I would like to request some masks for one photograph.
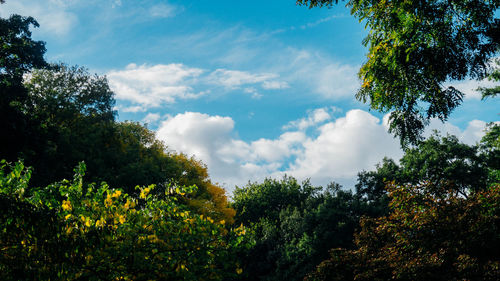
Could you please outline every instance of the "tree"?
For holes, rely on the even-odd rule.
[[[385,217],[374,219],[365,218],[361,220],[361,230],[356,235],[355,241],[357,248],[353,250],[339,249],[332,250],[330,259],[323,261],[306,280],[498,280],[500,276],[500,239],[498,235],[500,222],[498,214],[500,213],[500,186],[497,182],[485,190],[473,194],[467,198],[459,196],[453,191],[443,198],[438,198],[426,192],[427,188],[420,186],[389,186],[391,201],[391,213]]]
[[[341,190],[340,185],[333,183],[326,188],[313,187],[306,181],[300,184],[293,178],[286,177],[281,180],[266,179],[261,183],[251,183],[242,188],[237,188],[234,193],[234,206],[236,210],[236,223],[241,222],[251,228],[255,241],[255,246],[245,253],[244,263],[247,270],[252,275],[247,275],[245,280],[300,280],[320,262],[328,256],[328,249],[335,247],[352,248],[353,234],[361,215],[377,216],[379,211],[363,199],[349,191]]]
[[[496,123],[490,123],[487,128],[485,136],[481,140],[479,147],[480,154],[486,159],[486,166],[488,170],[488,182],[491,183],[500,182],[500,124]]]
[[[110,157],[111,147],[116,143],[114,130],[114,93],[110,90],[107,80],[103,77],[92,75],[85,69],[81,67],[69,67],[61,64],[54,65],[49,69],[33,69],[24,84],[28,93],[27,98],[20,106],[24,114],[37,126],[31,128],[30,132],[34,141],[30,144],[17,151],[19,157],[23,158],[28,165],[35,167],[32,184],[36,186],[43,186],[72,176],[70,170],[81,161],[86,161],[89,165],[92,179],[104,180],[96,175],[95,170],[104,167],[94,165]]]
[[[388,182],[402,182],[401,173],[401,168],[391,159],[384,157],[381,163],[377,164],[375,171],[365,171],[359,172],[357,182],[355,186],[357,195],[364,197],[375,206],[378,206],[381,215],[385,215],[388,210],[388,199],[385,187]]]
[[[372,108],[384,112],[390,112],[390,131],[400,137],[402,145],[413,144],[420,140],[422,131],[432,117],[445,121],[453,110],[462,103],[463,93],[452,87],[445,88],[443,84],[450,81],[468,78],[481,79],[488,75],[488,62],[500,49],[500,20],[496,18],[497,10],[500,6],[500,1],[453,0],[409,1],[382,0],[378,1],[362,0],[352,0],[346,4],[360,21],[365,21],[370,31],[362,43],[369,48],[367,60],[359,71],[359,76],[363,83],[356,96],[359,100],[370,103]],[[338,0],[297,0],[298,4],[314,7],[330,6],[339,2]],[[495,72],[490,75],[495,77]]]
[[[399,185],[422,185],[436,196],[446,195],[451,187],[458,194],[465,196],[479,190],[483,190],[493,183],[499,181],[493,176],[498,170],[498,165],[496,161],[498,157],[498,150],[493,144],[498,138],[498,125],[492,125],[483,138],[481,146],[463,144],[454,136],[439,137],[436,133],[416,146],[405,150],[405,154],[399,161],[399,165],[390,159],[384,158],[381,164],[377,165],[375,171],[363,171],[358,174],[358,182],[356,186],[357,194],[364,196],[371,202],[377,202],[383,210],[387,205],[387,193],[385,187],[388,183],[395,183]]]
[[[232,224],[235,210],[229,208],[225,190],[211,183],[205,166],[200,162],[168,150],[165,144],[157,139],[155,133],[137,122],[116,122],[113,107],[115,103],[114,94],[110,89],[106,78],[96,75],[91,75],[84,67],[71,67],[61,64],[47,69],[33,69],[25,83],[28,93],[28,98],[21,106],[26,115],[40,125],[32,129],[33,145],[24,147],[18,154],[25,159],[25,164],[35,167],[31,183],[32,186],[43,186],[72,176],[69,171],[81,161],[85,162],[88,168],[86,180],[90,182],[106,181],[113,186],[118,186],[131,195],[136,194],[135,186],[157,184],[160,190],[172,183],[186,186],[197,185],[198,191],[187,199],[192,209],[209,216]]]
[[[362,218],[360,222],[361,229],[355,236],[356,249],[337,248],[331,250],[331,257],[325,260],[308,276],[308,280],[489,280],[497,280],[500,276],[500,256],[500,239],[498,235],[500,207],[499,160],[500,125],[491,123],[479,145],[471,146],[460,143],[455,136],[440,137],[435,135],[420,143],[417,147],[407,150],[397,166],[392,160],[384,159],[383,165],[378,165],[376,171],[359,173],[357,189],[365,198],[371,198],[374,194],[381,198],[387,197],[390,201],[389,212],[386,216],[377,218]],[[379,192],[382,185],[385,185],[385,192]]]
[[[477,146],[470,146],[459,142],[455,136],[449,136],[444,137],[432,136],[428,139],[422,142],[415,148],[408,149],[400,160],[402,169],[401,176],[404,180],[401,184],[413,184],[411,185],[424,184],[436,196],[440,196],[441,193],[446,193],[451,188],[458,194],[465,196],[473,192],[480,190],[484,190],[488,185],[488,169],[485,155],[479,153]]]
[[[28,96],[23,84],[23,75],[29,71],[32,67],[44,67],[47,65],[43,57],[45,50],[45,46],[44,42],[31,40],[31,35],[30,26],[38,27],[38,23],[31,17],[24,17],[17,15],[13,15],[8,19],[0,18],[0,129],[2,132],[2,138],[0,138],[0,158],[6,158],[12,160],[16,160],[18,156],[17,152],[21,150],[31,139],[31,127],[34,126],[21,109],[21,106],[25,103]]]
[[[491,81],[500,82],[500,59],[496,58],[497,59],[494,59],[492,63],[493,65],[487,78],[487,79]],[[482,98],[483,100],[489,97],[494,97],[500,94],[500,85],[498,85],[490,88],[484,87],[479,87],[478,89],[482,94]]]

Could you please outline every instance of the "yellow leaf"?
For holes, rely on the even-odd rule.
[[[65,199],[62,204],[62,206],[63,210],[67,211],[71,211],[72,210],[72,206],[70,201],[68,200],[66,201]]]

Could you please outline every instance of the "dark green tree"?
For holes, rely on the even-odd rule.
[[[493,66],[491,66],[489,75],[488,75],[487,79],[491,81],[500,82],[500,59],[497,58],[492,61]],[[482,94],[482,98],[483,100],[489,97],[494,97],[500,94],[500,85],[498,85],[490,88],[484,87],[479,87],[478,89]]]
[[[363,171],[358,174],[357,182],[355,186],[357,195],[365,197],[371,203],[379,207],[381,215],[386,213],[388,208],[388,199],[385,188],[386,184],[393,181],[400,182],[402,181],[401,176],[401,169],[393,160],[386,157],[381,161],[383,162],[376,165],[376,169],[373,171]]]
[[[486,134],[481,140],[479,147],[480,152],[482,156],[486,159],[486,166],[488,169],[488,182],[491,183],[500,182],[500,124],[496,123],[490,123],[487,128]]]
[[[38,23],[31,17],[23,17],[18,15],[14,15],[7,19],[0,18],[0,130],[2,133],[0,140],[0,158],[12,160],[16,160],[18,156],[17,153],[33,140],[32,127],[36,125],[26,115],[22,107],[25,104],[28,97],[28,93],[23,84],[23,77],[28,71],[34,67],[44,67],[47,65],[43,57],[45,50],[45,46],[44,42],[31,40],[30,26],[38,27]]]
[[[18,151],[18,156],[25,159],[27,165],[35,167],[35,172],[33,176],[33,185],[43,186],[55,181],[71,177],[71,169],[81,161],[89,161],[90,178],[102,180],[96,176],[95,169],[103,168],[92,164],[106,161],[114,151],[110,148],[115,145],[114,113],[113,108],[115,100],[105,78],[90,74],[83,67],[68,67],[64,65],[55,65],[48,69],[40,69],[32,70],[25,84],[28,94],[26,101],[19,105],[24,113],[37,127],[30,129],[35,141],[31,144]]]
[[[369,48],[366,61],[359,71],[359,76],[363,83],[356,96],[359,100],[370,103],[372,108],[384,112],[390,112],[390,131],[400,137],[402,145],[414,143],[421,139],[421,133],[432,117],[445,121],[453,110],[462,103],[463,93],[452,87],[443,87],[444,82],[469,78],[482,79],[488,75],[488,62],[498,52],[500,45],[500,21],[496,16],[500,1],[454,0],[411,1],[387,0],[349,0],[346,5],[359,20],[365,22],[370,31],[362,43]],[[338,0],[297,0],[298,4],[314,7],[330,6],[339,2]]]
[[[495,142],[498,138],[498,125],[491,125],[479,146],[463,144],[454,136],[441,137],[435,134],[411,148],[406,149],[404,154],[397,165],[392,159],[384,158],[374,171],[363,171],[358,174],[358,181],[356,185],[357,194],[366,197],[369,201],[378,203],[382,210],[387,208],[387,200],[385,186],[389,183],[395,183],[401,185],[410,185],[425,184],[426,188],[430,188],[429,192],[433,192],[435,196],[448,193],[451,187],[458,195],[467,196],[472,192],[484,189],[492,183],[496,181],[494,175],[498,170],[498,148],[495,148]]]
[[[466,196],[472,192],[485,189],[488,185],[488,170],[486,157],[484,154],[480,154],[476,145],[470,146],[462,143],[454,136],[448,136],[440,138],[437,136],[432,136],[417,146],[406,151],[404,156],[400,159],[401,171],[401,179],[400,184],[425,184],[437,196],[443,192],[447,192],[450,187],[459,195]]]
[[[500,276],[500,238],[498,234],[500,223],[499,219],[500,209],[500,185],[497,183],[479,192],[473,193],[467,199],[451,191],[443,200],[425,191],[430,189],[420,185],[389,186],[391,202],[391,212],[388,216],[375,219],[365,218],[361,220],[361,228],[355,239],[357,249],[335,249],[331,251],[331,257],[323,262],[308,276],[307,280],[477,280],[498,280]]]
[[[338,184],[331,183],[326,189],[311,186],[307,181],[300,185],[294,178],[286,177],[282,181],[268,179],[261,183],[254,183],[235,190],[233,206],[236,210],[236,222],[251,226],[256,244],[245,255],[245,266],[250,275],[246,276],[247,280],[302,280],[306,274],[312,270],[316,264],[328,256],[328,249],[335,247],[344,247],[349,248],[353,246],[353,234],[361,215],[378,216],[377,209],[372,207],[367,201],[349,191],[342,190]]]

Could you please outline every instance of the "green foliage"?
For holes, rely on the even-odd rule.
[[[385,217],[374,219],[365,218],[361,220],[361,230],[355,238],[357,249],[353,250],[338,249],[332,250],[330,259],[324,261],[308,276],[307,280],[498,280],[500,276],[500,240],[499,234],[500,194],[500,186],[497,182],[485,190],[473,194],[467,198],[459,196],[453,191],[443,198],[438,198],[424,190],[430,190],[424,186],[389,186],[391,201],[391,213]]]
[[[110,121],[114,119],[115,112],[112,110],[115,103],[114,94],[110,89],[106,78],[96,75],[91,75],[84,67],[70,67],[63,64],[52,65],[50,69],[35,69],[31,71],[25,85],[29,93],[30,99],[29,103],[25,105],[27,113],[32,115],[36,119],[40,120],[43,126],[68,126],[70,122],[81,117],[85,117],[102,120]]]
[[[365,21],[370,32],[363,42],[369,49],[367,60],[359,71],[359,76],[363,83],[356,96],[359,100],[370,103],[372,108],[384,112],[390,112],[390,131],[400,137],[402,145],[413,144],[420,140],[422,131],[430,118],[438,118],[444,122],[453,110],[462,103],[463,93],[452,87],[445,88],[443,84],[451,80],[461,80],[469,77],[481,79],[487,75],[489,61],[500,48],[500,23],[495,14],[500,6],[500,1],[453,0],[449,1],[439,0],[426,1],[362,0],[352,0],[346,4],[360,21]],[[311,7],[331,6],[339,1],[327,0],[298,0],[297,3]]]
[[[20,162],[10,167],[3,160],[0,172],[0,198],[2,211],[0,215],[0,279],[5,280],[201,280],[231,280],[243,272],[235,254],[250,245],[244,227],[229,228],[224,221],[215,221],[211,218],[190,211],[182,202],[183,197],[196,191],[196,186],[187,187],[171,186],[163,194],[153,193],[155,185],[139,188],[139,198],[129,196],[120,189],[112,189],[105,183],[98,186],[84,184],[83,177],[85,166],[80,164],[72,182],[64,181],[41,188],[26,190],[30,174]]]
[[[26,81],[25,86],[28,92],[28,99],[21,105],[24,113],[37,127],[31,129],[32,141],[18,152],[27,164],[35,167],[32,184],[40,186],[66,178],[70,178],[72,168],[80,161],[84,160],[89,164],[91,180],[96,179],[94,172],[96,162],[109,157],[112,150],[105,150],[114,144],[114,113],[113,109],[114,104],[113,93],[110,89],[105,78],[89,74],[84,68],[56,65],[49,69],[43,69],[33,70]]]
[[[250,226],[256,242],[255,246],[246,253],[245,263],[246,267],[251,274],[246,276],[247,280],[302,280],[305,275],[313,269],[315,265],[328,256],[328,249],[335,247],[352,247],[352,237],[361,215],[378,215],[377,210],[360,197],[348,192],[341,190],[339,185],[332,184],[325,189],[311,186],[307,181],[300,184],[293,178],[287,177],[279,181],[267,179],[262,183],[252,183],[242,188],[237,188],[234,193],[234,202],[233,206],[236,210],[236,222]]]
[[[336,248],[331,250],[329,259],[325,260],[308,276],[308,280],[492,280],[500,278],[499,259],[500,242],[498,234],[498,222],[500,191],[499,178],[500,125],[491,123],[479,145],[471,146],[460,143],[455,136],[440,137],[435,135],[406,151],[399,164],[386,158],[377,166],[375,171],[358,173],[357,195],[362,196],[387,213],[385,217],[360,219],[361,229],[355,236],[356,249]]]
[[[437,197],[442,192],[447,192],[446,188],[451,188],[461,195],[466,196],[471,192],[487,188],[487,179],[488,169],[485,164],[485,157],[479,153],[477,146],[470,146],[459,142],[455,136],[447,136],[440,139],[436,136],[432,136],[415,147],[407,150],[401,160],[403,183],[416,184],[425,183]]]
[[[0,129],[2,133],[0,140],[0,154],[1,158],[6,158],[13,161],[18,157],[17,152],[23,148],[29,141],[31,136],[30,132],[33,125],[31,121],[24,114],[21,108],[28,96],[26,90],[23,85],[23,75],[29,71],[32,67],[42,67],[46,66],[43,56],[45,52],[45,47],[43,42],[39,41],[35,41],[31,39],[30,25],[38,27],[38,23],[32,17],[22,17],[17,15],[13,15],[8,19],[0,18]]]
[[[479,148],[482,155],[486,160],[486,166],[488,170],[488,182],[491,183],[500,182],[500,124],[496,123],[490,123],[487,128],[485,136],[481,140]]]
[[[500,59],[496,58],[493,62],[493,67],[492,65],[491,70],[487,77],[489,81],[491,81],[500,82]],[[484,87],[480,87],[477,89],[481,92],[483,100],[489,97],[494,97],[500,94],[500,85],[499,85],[488,88]]]
[[[381,164],[376,164],[376,171],[363,171],[358,173],[358,178],[355,186],[357,195],[365,197],[370,202],[379,208],[380,215],[386,214],[388,210],[388,199],[385,188],[386,184],[393,181],[397,182],[401,182],[401,168],[391,159],[384,157]]]
[[[195,184],[200,189],[188,199],[192,208],[209,216],[232,223],[235,210],[230,209],[223,189],[212,184],[209,179],[205,166],[200,162],[175,153],[169,153],[166,146],[158,140],[153,132],[137,122],[115,122],[114,99],[106,78],[91,74],[83,67],[71,67],[61,64],[48,69],[33,70],[25,83],[30,98],[22,105],[25,115],[39,125],[32,130],[32,142],[19,152],[27,164],[35,167],[31,186],[40,186],[71,177],[71,167],[84,160],[88,168],[87,182],[97,182],[106,181],[112,186],[122,187],[129,194],[137,193],[134,186],[156,184],[163,190],[169,183],[189,186]]]
[[[382,164],[378,164],[375,171],[364,171],[358,174],[358,182],[356,186],[357,194],[364,196],[371,202],[378,202],[382,208],[387,205],[385,185],[392,182],[401,185],[409,184],[414,185],[422,184],[437,197],[443,196],[453,189],[456,193],[466,196],[472,192],[483,190],[492,183],[499,181],[494,176],[498,171],[499,148],[494,148],[494,143],[498,138],[498,125],[492,125],[484,137],[480,146],[474,145],[470,146],[462,143],[454,136],[441,137],[436,134],[421,142],[416,146],[407,149],[397,165],[392,159],[383,158]]]
[[[233,197],[234,202],[233,206],[237,211],[236,222],[246,224],[257,221],[262,218],[265,218],[275,222],[279,221],[280,212],[288,207],[292,207],[302,208],[308,198],[312,197],[318,193],[319,188],[311,186],[309,182],[304,182],[301,186],[295,178],[285,177],[280,181],[269,179],[265,179],[263,183],[251,183],[242,188],[236,187]]]

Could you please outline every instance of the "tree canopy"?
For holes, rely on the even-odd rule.
[[[26,103],[28,97],[28,93],[23,84],[23,75],[33,68],[41,68],[47,65],[43,57],[45,50],[45,42],[31,40],[30,26],[38,27],[36,20],[31,17],[23,17],[18,15],[14,15],[7,19],[0,18],[0,129],[2,133],[0,140],[0,155],[4,158],[13,161],[17,159],[17,153],[31,140],[34,123],[24,115],[22,105]]]
[[[416,143],[421,137],[422,130],[432,117],[445,121],[453,110],[461,104],[464,94],[452,86],[444,87],[445,83],[466,78],[481,79],[489,75],[495,80],[498,75],[496,70],[488,65],[493,56],[498,53],[500,46],[500,21],[495,15],[500,6],[500,1],[455,0],[409,1],[381,0],[377,1],[365,0],[347,1],[346,5],[359,20],[365,22],[370,32],[362,43],[369,48],[366,61],[359,71],[359,77],[362,81],[362,86],[356,95],[359,100],[370,103],[372,108],[384,112],[390,112],[390,131],[399,136],[403,145]],[[314,7],[330,6],[339,2],[338,0],[297,0],[298,4]],[[493,96],[496,90],[482,90],[485,96]]]
[[[421,186],[389,186],[391,212],[388,216],[375,219],[365,218],[361,220],[361,231],[355,235],[356,250],[337,249],[331,250],[331,257],[323,262],[308,276],[307,280],[496,280],[500,277],[499,264],[500,240],[498,234],[499,230],[500,186],[498,183],[467,198],[462,197],[451,191],[445,199],[436,198],[432,194],[421,191],[428,189]]]
[[[333,183],[325,188],[312,186],[307,180],[301,184],[295,178],[285,177],[280,180],[267,179],[260,183],[251,183],[234,191],[233,206],[236,211],[236,223],[242,223],[251,229],[256,245],[245,252],[243,264],[250,274],[243,274],[244,280],[302,280],[307,273],[313,270],[315,265],[327,258],[329,249],[336,247],[342,247],[349,248],[353,247],[352,239],[354,231],[361,216],[366,215],[375,217],[381,215],[377,207],[349,191],[344,190],[337,184]]]

